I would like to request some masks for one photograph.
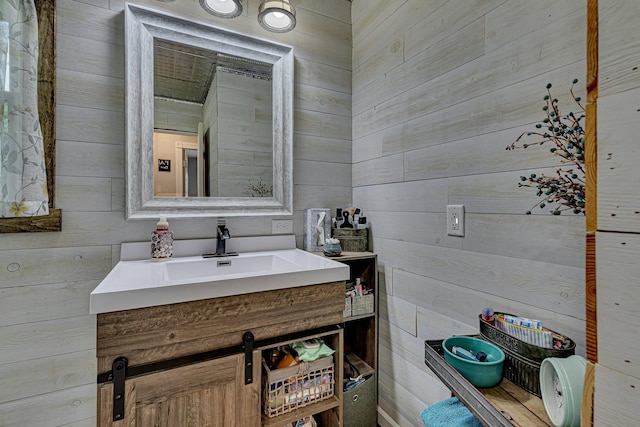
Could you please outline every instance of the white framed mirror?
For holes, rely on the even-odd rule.
[[[126,108],[126,213],[128,219],[167,217],[263,216],[292,215],[293,209],[293,47],[233,32],[204,23],[194,22],[136,5],[125,4]],[[243,94],[230,95],[236,100],[244,99],[245,104],[221,100],[235,89]]]

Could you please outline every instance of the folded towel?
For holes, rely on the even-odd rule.
[[[421,417],[426,427],[484,427],[456,396],[452,398],[439,402],[428,407],[421,413]]]

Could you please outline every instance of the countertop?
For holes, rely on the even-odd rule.
[[[295,237],[284,236],[229,239],[227,246],[230,250],[239,252],[238,256],[202,259],[202,240],[174,242],[174,259],[159,262],[148,259],[150,243],[126,243],[122,245],[121,259],[90,295],[90,313],[94,314],[214,298],[346,280],[349,278],[349,267],[342,263],[295,248]],[[146,259],[139,259],[139,254],[146,255]],[[226,262],[224,271],[219,265]],[[205,242],[208,248],[211,242]]]

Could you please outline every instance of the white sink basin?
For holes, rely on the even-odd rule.
[[[214,277],[218,280],[240,276],[254,276],[258,275],[284,273],[294,271],[299,267],[297,265],[276,254],[270,254],[256,253],[244,256],[220,257],[201,259],[187,259],[170,261],[164,264],[168,280],[178,280],[178,281],[208,277]]]
[[[232,257],[204,258],[200,256],[180,257],[161,262],[150,260],[120,261],[90,295],[90,313],[94,314],[115,311],[257,292],[345,280],[349,279],[349,266],[299,249],[280,250],[242,253]]]

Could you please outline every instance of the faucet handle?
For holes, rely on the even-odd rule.
[[[231,237],[228,229],[226,226],[226,221],[223,217],[218,219],[217,230],[218,238],[221,239],[225,240],[230,238]]]

